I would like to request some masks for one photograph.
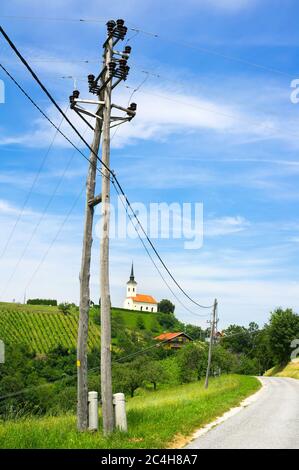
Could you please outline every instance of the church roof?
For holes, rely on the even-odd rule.
[[[144,303],[149,303],[156,304],[158,303],[152,296],[143,294],[136,294],[136,296],[132,297],[131,297],[133,301],[139,303],[139,302]]]

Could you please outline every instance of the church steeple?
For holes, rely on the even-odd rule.
[[[135,281],[134,276],[134,272],[133,263],[132,261],[131,271],[130,278],[130,282]]]
[[[128,282],[127,283],[127,297],[135,297],[137,289],[136,290],[137,283],[135,280],[133,263],[132,261],[130,277]]]

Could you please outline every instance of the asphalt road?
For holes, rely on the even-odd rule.
[[[203,435],[192,441],[186,448],[195,449],[299,449],[299,380],[288,378],[267,378],[261,377],[264,386],[254,402]]]

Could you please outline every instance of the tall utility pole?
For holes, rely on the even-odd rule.
[[[95,200],[95,195],[97,167],[97,155],[99,150],[102,127],[102,120],[96,118],[93,141],[91,146],[92,150],[89,159],[89,165],[86,184],[86,195],[85,218],[83,242],[80,277],[80,292],[79,321],[77,345],[77,404],[78,408],[77,413],[77,427],[80,432],[88,429],[88,379],[87,375],[88,371],[87,356],[88,326],[90,302],[90,269],[92,241],[92,231],[94,215],[94,208],[97,202],[100,202],[100,196]],[[97,114],[102,118],[102,106],[98,105]]]
[[[206,374],[205,383],[205,388],[208,388],[210,371],[212,355],[213,342],[214,338],[216,321],[217,303],[217,299],[215,299],[214,302],[212,316],[211,324],[210,337],[209,348],[208,357],[208,361]]]
[[[107,38],[104,43],[103,68],[96,78],[93,74],[88,76],[89,91],[97,96],[96,100],[84,99],[79,99],[80,92],[76,89],[70,97],[71,107],[94,132],[93,142],[91,148],[90,161],[87,178],[86,202],[84,234],[80,278],[80,308],[77,349],[77,362],[78,378],[77,395],[78,399],[77,410],[77,424],[80,431],[88,429],[88,375],[87,354],[88,324],[90,301],[90,289],[89,285],[94,207],[102,201],[102,231],[100,252],[101,316],[101,391],[103,422],[103,430],[106,435],[112,432],[114,425],[112,399],[111,358],[111,335],[109,273],[109,226],[110,204],[110,128],[131,120],[136,115],[136,104],[132,103],[129,107],[122,107],[111,103],[111,92],[122,80],[126,80],[129,70],[127,61],[132,48],[128,46],[121,52],[114,50],[115,45],[125,37],[127,30],[123,20],[112,20],[107,22]],[[95,196],[98,156],[100,141],[103,132],[102,157],[102,195]],[[111,116],[112,107],[127,114],[124,116]],[[97,106],[96,113],[82,107],[81,103]],[[94,128],[84,115],[90,116],[95,119]]]
[[[113,38],[111,35],[106,42],[105,47],[105,62],[106,72],[104,78],[105,82],[108,82],[104,92],[103,131],[102,160],[102,232],[100,248],[100,264],[101,320],[101,388],[103,427],[104,434],[106,435],[112,432],[114,425],[112,387],[111,352],[111,310],[109,276],[109,237],[110,215],[110,174],[106,167],[110,168],[110,129],[111,107],[111,94],[112,84],[109,80],[109,67],[113,54]]]

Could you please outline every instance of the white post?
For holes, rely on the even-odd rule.
[[[122,393],[114,393],[113,396],[114,413],[115,423],[116,428],[124,432],[127,432],[127,421],[126,412],[125,399],[125,395]]]
[[[98,429],[98,392],[94,391],[92,391],[88,393],[88,412],[89,418],[88,429],[91,431],[97,431]]]

